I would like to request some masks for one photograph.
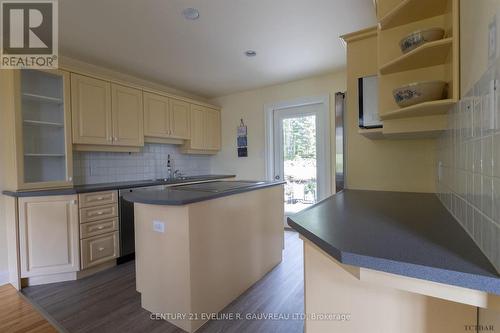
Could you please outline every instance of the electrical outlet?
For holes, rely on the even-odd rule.
[[[497,57],[497,19],[495,15],[489,25],[488,48],[488,55],[489,63],[492,64],[495,60]]]
[[[165,231],[165,222],[155,220],[154,222],[153,220],[153,230],[156,232],[160,233],[164,233]]]

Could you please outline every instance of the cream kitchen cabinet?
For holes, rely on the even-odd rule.
[[[172,139],[189,139],[190,129],[190,104],[186,102],[152,93],[144,92],[144,135],[149,138]]]
[[[115,84],[111,84],[112,98],[113,144],[121,146],[144,146],[143,113],[143,98],[141,90],[136,89]]]
[[[21,278],[29,278],[55,274],[75,272],[79,270],[80,265],[79,246],[79,229],[77,196],[72,194],[67,196],[52,196],[20,198],[18,202],[19,216],[19,233]]]
[[[206,145],[206,149],[213,150],[220,150],[221,142],[221,124],[220,111],[214,109],[206,108],[206,118],[205,131],[204,133]]]
[[[146,137],[161,138],[168,138],[170,134],[170,121],[169,98],[160,95],[144,92],[144,134]]]
[[[99,79],[71,73],[71,94],[72,116],[73,142],[77,150],[97,150],[96,146],[101,148],[105,146],[112,147],[118,146],[123,147],[140,147],[144,145],[143,121],[143,110],[142,91],[137,89],[115,84]]]
[[[220,111],[218,110],[202,106],[192,104],[190,113],[191,119],[191,131],[190,138],[183,147],[182,152],[189,154],[215,154],[220,150],[221,142],[221,124]]]
[[[111,84],[108,82],[76,74],[71,74],[71,94],[72,116],[73,144],[112,145],[112,123],[111,100]]]
[[[174,99],[169,99],[170,111],[170,122],[171,130],[170,137],[178,139],[190,139],[190,104],[186,102]]]
[[[5,162],[2,166],[5,181],[3,189],[16,190],[27,190],[43,188],[50,188],[69,187],[73,185],[72,179],[73,171],[72,162],[70,96],[70,73],[60,70],[2,70],[0,74],[1,83],[0,98],[2,116],[0,126],[1,145],[0,149],[1,159]]]

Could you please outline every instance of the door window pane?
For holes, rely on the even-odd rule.
[[[285,189],[285,213],[295,213],[317,202],[317,169],[316,138],[316,115],[283,119],[283,153]]]

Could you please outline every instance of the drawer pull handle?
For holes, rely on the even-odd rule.
[[[98,199],[96,200],[101,200],[105,199],[101,196],[96,198]]]
[[[95,214],[100,215],[101,215],[105,212],[100,211]]]
[[[97,249],[99,250],[97,251],[101,252],[105,249],[102,247],[101,247]]]
[[[104,226],[100,226],[96,229],[101,230],[105,227]]]

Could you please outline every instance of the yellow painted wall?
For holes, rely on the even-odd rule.
[[[461,52],[461,93],[464,97],[471,88],[481,77],[488,67],[488,49],[489,25],[497,14],[497,56],[500,55],[500,0],[461,0],[460,5],[460,20],[461,30],[460,34]]]
[[[265,179],[266,173],[265,148],[265,105],[272,104],[304,97],[330,95],[330,102],[332,165],[334,167],[334,143],[333,139],[334,129],[334,109],[335,93],[345,91],[345,83],[346,79],[345,72],[342,71],[325,75],[257,89],[233,94],[213,99],[211,102],[222,107],[222,150],[212,159],[212,172],[235,174],[242,179]],[[237,158],[236,135],[236,129],[242,117],[248,128],[248,148],[249,158]]]
[[[357,81],[359,77],[377,74],[377,41],[375,36],[370,38],[349,42],[347,55],[348,59],[347,72],[348,81],[347,88],[347,187],[353,189],[360,189],[421,192],[436,192],[435,178],[436,140],[371,140],[366,138],[358,133],[358,94]]]

